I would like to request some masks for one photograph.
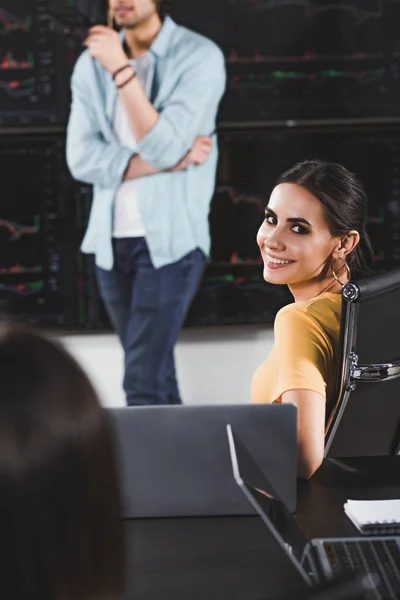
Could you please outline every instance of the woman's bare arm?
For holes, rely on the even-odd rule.
[[[301,479],[309,479],[314,472],[318,469],[322,462],[324,455],[324,436],[326,400],[317,392],[309,390],[293,390],[282,393],[282,402],[294,404],[297,408],[298,418],[298,474]]]

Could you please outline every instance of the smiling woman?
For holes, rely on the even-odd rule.
[[[362,185],[356,177],[341,165],[313,160],[299,163],[280,177],[271,195],[257,239],[264,265],[264,279],[271,284],[287,284],[294,297],[294,303],[283,308],[277,315],[274,328],[274,346],[266,362],[257,370],[252,382],[252,401],[256,403],[288,402],[296,405],[298,410],[299,477],[309,478],[323,460],[326,404],[333,394],[336,371],[341,309],[341,289],[351,276],[360,277],[368,275],[373,250],[365,229],[367,214],[367,198]]]

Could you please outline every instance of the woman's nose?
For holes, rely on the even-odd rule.
[[[264,248],[268,249],[283,250],[285,247],[284,241],[281,232],[276,228],[272,231],[268,232],[265,236],[263,243]]]

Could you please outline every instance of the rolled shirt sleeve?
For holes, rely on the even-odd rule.
[[[223,54],[215,44],[208,42],[194,51],[175,87],[163,106],[160,107],[158,120],[151,130],[144,136],[138,144],[138,151],[142,159],[160,170],[168,169],[176,165],[185,155],[191,147],[195,138],[199,133],[199,127],[208,111],[215,116],[225,88],[226,78]],[[203,131],[201,135],[211,135],[212,131]]]
[[[78,61],[75,67],[71,82],[72,92],[72,102],[70,116],[67,129],[66,157],[68,166],[74,178],[83,182],[108,188],[117,187],[121,182],[133,153],[131,149],[120,144],[117,140],[109,141],[105,140],[99,125],[98,118],[93,108],[93,96],[100,92],[93,85],[96,74],[91,71],[95,68],[88,54],[84,53]]]

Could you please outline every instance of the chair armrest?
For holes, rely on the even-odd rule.
[[[400,361],[394,361],[396,362],[378,364],[358,365],[358,357],[355,353],[351,353],[349,357],[351,365],[350,368],[350,380],[354,382],[377,382],[396,378],[400,377]]]

